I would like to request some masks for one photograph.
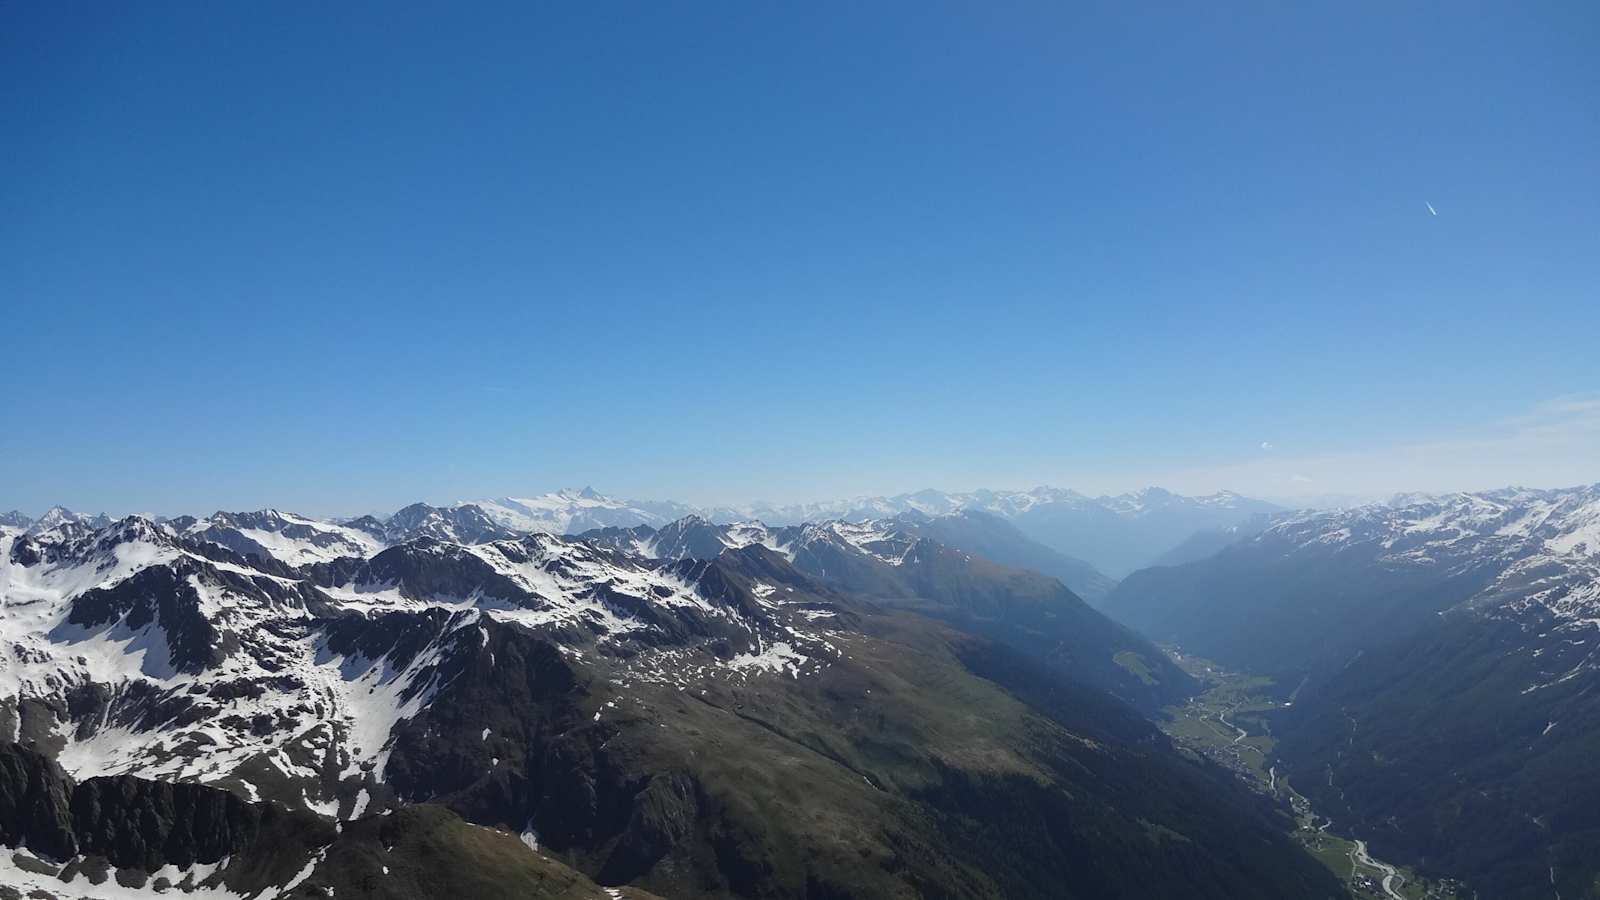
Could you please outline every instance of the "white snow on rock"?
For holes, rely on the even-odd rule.
[[[780,641],[769,644],[759,652],[739,655],[728,663],[729,668],[735,670],[758,670],[777,673],[787,673],[797,678],[801,667],[808,661],[808,657],[799,653],[787,642]]]
[[[1600,617],[1600,485],[1554,490],[1507,489],[1476,493],[1399,495],[1388,502],[1328,513],[1306,513],[1286,518],[1253,539],[1259,542],[1284,541],[1305,547],[1318,546],[1337,549],[1365,546],[1377,548],[1380,561],[1395,566],[1433,566],[1443,571],[1471,566],[1498,566],[1498,573],[1489,586],[1463,604],[1479,611],[1523,614],[1539,610],[1565,621]]]
[[[468,501],[462,505],[478,506],[493,520],[504,527],[521,532],[543,532],[557,535],[570,534],[607,526],[630,527],[638,525],[661,525],[692,512],[692,508],[676,503],[626,501],[602,495],[589,488],[578,490],[567,489],[531,497]]]
[[[37,871],[42,862],[26,849],[0,846],[0,883],[17,891],[24,897],[40,896],[74,900],[147,900],[151,898],[201,898],[205,900],[244,900],[243,896],[220,884],[220,879],[206,884],[218,870],[226,867],[227,859],[211,864],[197,864],[182,870],[170,864],[149,875],[141,887],[129,887],[118,882],[118,869],[112,867],[107,870],[105,879],[97,884],[82,870],[67,879]],[[255,896],[251,900],[271,900],[286,892],[285,888],[268,890]],[[157,890],[157,882],[163,879],[170,885],[161,890]],[[24,867],[18,859],[27,859],[31,865]]]
[[[348,557],[366,558],[384,549],[385,544],[374,536],[358,529],[294,514],[269,509],[250,513],[215,513],[211,517],[194,522],[183,533],[188,536],[221,544],[245,556],[263,555],[293,567]]]
[[[1284,542],[1292,552],[1373,553],[1378,564],[1399,571],[1414,569],[1442,578],[1468,574],[1476,580],[1487,574],[1487,585],[1460,600],[1450,612],[1513,621],[1525,635],[1524,646],[1548,668],[1545,676],[1525,689],[1524,694],[1565,683],[1600,666],[1600,491],[1599,484],[1552,490],[1513,488],[1473,493],[1397,495],[1389,501],[1336,512],[1304,513],[1286,517],[1251,540],[1259,543]]]
[[[714,563],[649,559],[546,533],[468,546],[425,538],[325,569],[330,583],[312,583],[315,572],[282,567],[314,558],[328,547],[278,544],[273,555],[241,555],[226,543],[251,530],[331,545],[337,532],[298,530],[311,520],[274,513],[272,522],[234,522],[220,535],[217,522],[180,528],[135,517],[95,528],[73,519],[44,530],[0,528],[0,740],[29,739],[74,778],[123,774],[215,784],[250,798],[287,802],[333,818],[365,814],[375,796],[368,789],[384,781],[395,728],[429,706],[460,668],[444,665],[462,653],[487,653],[492,623],[546,631],[573,660],[586,660],[582,647],[630,640],[636,632],[665,625],[675,637],[646,639],[625,657],[634,674],[659,680],[685,677],[674,669],[696,658],[696,678],[799,672],[823,647],[822,631],[775,601],[793,590],[764,585],[765,604],[740,600],[738,578],[719,574],[702,584]],[[369,657],[330,637],[335,615],[371,620],[394,611],[444,610],[448,617],[432,619],[431,639]],[[707,634],[753,642],[759,649],[722,665],[698,642]],[[103,705],[87,710],[66,700],[87,685]],[[389,571],[389,583],[370,583],[373,571]],[[460,586],[453,594],[433,592],[445,582]],[[408,554],[384,569],[389,553]]]

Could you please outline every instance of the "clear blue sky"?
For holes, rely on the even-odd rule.
[[[792,500],[933,486],[1228,487],[1270,494],[1293,472],[1308,491],[1396,489],[1432,463],[1383,475],[1301,475],[1329,453],[1349,461],[1519,437],[1556,402],[1590,417],[1564,427],[1568,469],[1497,445],[1526,475],[1456,459],[1456,481],[1560,481],[1599,459],[1591,398],[1600,381],[1600,15],[1595,3],[1388,3],[1131,4],[727,3],[406,4],[17,2],[0,6],[0,505],[175,512],[274,505],[330,514],[589,483],[614,494],[699,501]]]

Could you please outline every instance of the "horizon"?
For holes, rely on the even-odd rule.
[[[407,506],[420,505],[440,508],[552,497],[573,497],[590,490],[600,499],[622,503],[674,504],[688,508],[683,517],[699,516],[709,512],[755,513],[757,521],[761,512],[795,513],[806,507],[841,506],[876,500],[903,500],[927,493],[951,496],[990,493],[999,495],[1064,491],[1093,502],[1121,500],[1158,492],[1183,499],[1200,500],[1226,496],[1274,505],[1286,512],[1303,511],[1328,512],[1389,503],[1412,494],[1434,497],[1474,495],[1504,491],[1574,491],[1600,486],[1600,481],[1541,486],[1511,483],[1480,488],[1427,491],[1396,491],[1378,495],[1351,495],[1329,494],[1280,497],[1248,494],[1224,488],[1204,493],[1187,493],[1152,484],[1117,492],[1085,492],[1072,487],[1042,483],[1025,488],[978,487],[956,490],[927,487],[911,491],[868,493],[784,503],[757,498],[738,502],[697,503],[670,496],[627,496],[596,489],[592,486],[555,488],[546,491],[464,497],[447,500],[420,499],[404,502],[391,507],[350,512],[298,509],[270,503],[254,507],[206,507],[161,513],[150,509],[120,510],[57,503],[33,511],[0,502],[0,514],[18,513],[34,521],[57,509],[77,515],[106,517],[114,521],[134,516],[164,521],[185,516],[201,518],[217,514],[273,511],[329,522],[354,520],[368,515],[384,521]]]

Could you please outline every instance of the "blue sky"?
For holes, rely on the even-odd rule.
[[[0,356],[5,364],[0,505],[175,512],[270,505],[331,514],[590,483],[613,494],[698,501],[793,500],[938,487],[1224,488],[1275,496],[1600,480],[1600,177],[1600,10],[1592,4],[1187,4],[761,4],[556,4],[7,4],[0,8]]]

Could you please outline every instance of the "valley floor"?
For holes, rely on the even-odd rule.
[[[1290,804],[1296,821],[1293,838],[1343,880],[1354,898],[1392,900],[1466,900],[1460,884],[1447,879],[1429,882],[1412,871],[1371,857],[1363,840],[1334,833],[1332,820],[1317,813],[1306,799],[1277,770],[1273,760],[1275,741],[1262,715],[1283,703],[1271,694],[1272,679],[1228,671],[1214,663],[1167,648],[1174,661],[1202,682],[1206,690],[1183,706],[1167,707],[1165,720],[1158,724],[1176,743],[1231,770],[1252,787]]]

